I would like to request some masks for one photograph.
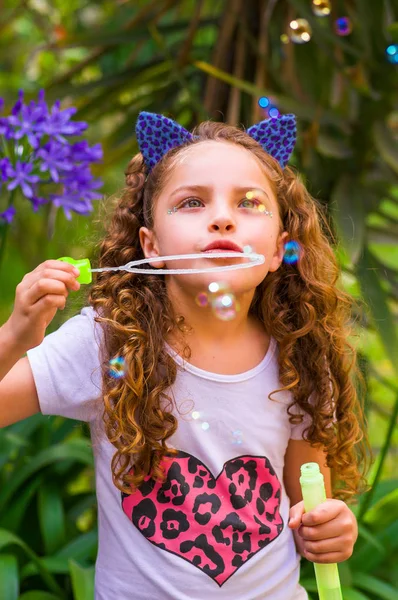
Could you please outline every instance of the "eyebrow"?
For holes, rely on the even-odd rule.
[[[211,186],[199,185],[189,185],[187,186],[182,186],[174,190],[170,195],[171,197],[184,190],[187,191],[207,191],[213,189]],[[269,199],[269,194],[259,186],[238,186],[234,188],[234,192],[239,192],[241,193],[250,191],[259,190],[265,194]]]

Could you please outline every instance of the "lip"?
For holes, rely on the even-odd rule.
[[[224,251],[234,251],[242,253],[244,251],[237,244],[231,241],[225,240],[219,240],[213,242],[206,246],[203,250],[203,252],[208,252],[212,250]]]

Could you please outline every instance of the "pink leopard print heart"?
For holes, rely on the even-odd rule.
[[[166,479],[162,485],[148,475],[135,494],[122,494],[122,508],[137,529],[153,544],[186,560],[204,572],[221,586],[246,562],[259,551],[279,536],[283,529],[283,521],[279,511],[281,498],[281,485],[267,457],[239,456],[226,462],[217,479],[200,460],[180,450],[176,456],[167,456],[164,462]]]

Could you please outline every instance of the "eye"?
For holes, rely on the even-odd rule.
[[[201,202],[198,198],[192,197],[190,198],[188,198],[180,203],[177,208],[183,208],[189,203],[193,202],[197,202],[201,203],[202,201]],[[193,208],[197,208],[199,206],[193,206]]]
[[[251,202],[251,206],[246,206],[243,208],[256,208],[261,204],[262,204],[258,199],[254,198],[250,198],[250,199],[245,197],[242,201],[241,204],[245,202],[246,202],[250,204]]]

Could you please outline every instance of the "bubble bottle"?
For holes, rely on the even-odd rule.
[[[300,481],[305,511],[308,512],[314,509],[319,504],[326,500],[326,495],[323,475],[320,471],[318,463],[312,462],[302,464]],[[319,596],[319,600],[343,600],[340,583],[338,568],[336,563],[330,564],[322,564],[314,563],[315,572]]]

